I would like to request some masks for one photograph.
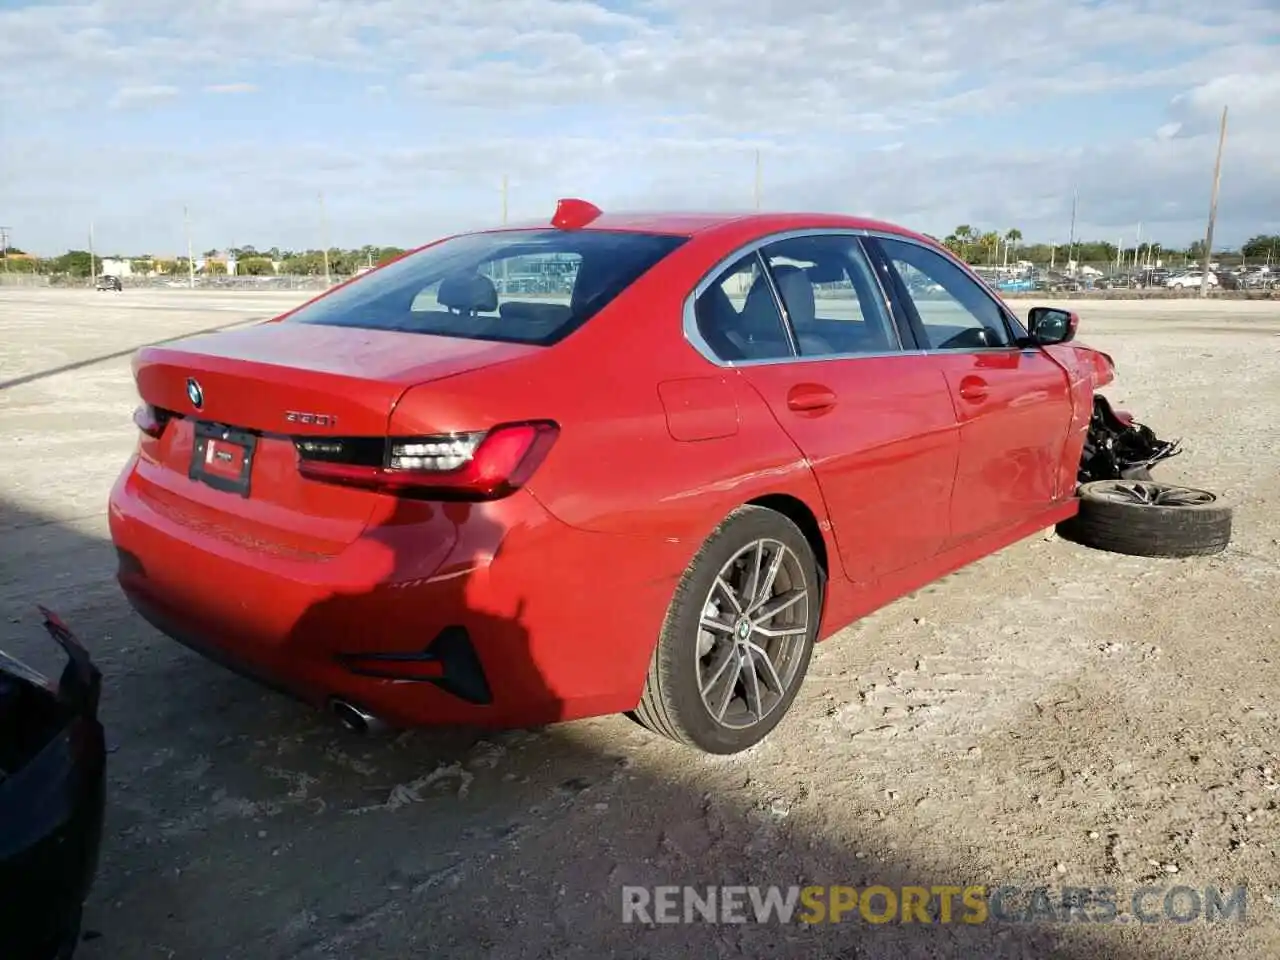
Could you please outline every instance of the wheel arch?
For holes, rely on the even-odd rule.
[[[781,514],[797,525],[813,550],[820,570],[824,579],[829,579],[831,574],[828,546],[821,522],[811,507],[801,499],[790,494],[780,493],[770,493],[752,499],[745,505],[760,506]]]

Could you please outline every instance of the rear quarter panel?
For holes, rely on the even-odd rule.
[[[734,246],[752,235],[730,231],[726,237],[694,238],[643,277],[580,330],[537,355],[414,388],[403,397],[392,419],[394,433],[476,429],[507,420],[550,418],[561,424],[561,436],[527,488],[560,521],[583,530],[680,544],[681,568],[726,515],[742,503],[767,494],[788,494],[806,503],[826,530],[822,501],[808,464],[758,394],[734,370],[717,367],[698,354],[682,335],[684,295]]]

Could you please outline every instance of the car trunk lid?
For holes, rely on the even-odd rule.
[[[389,500],[386,494],[316,482],[299,475],[295,439],[367,437],[375,446],[386,434],[390,415],[407,387],[515,359],[540,349],[525,345],[366,329],[283,322],[268,323],[142,349],[132,364],[139,395],[163,427],[141,440],[137,473],[153,507],[170,519],[232,543],[305,556],[327,556],[354,540]]]

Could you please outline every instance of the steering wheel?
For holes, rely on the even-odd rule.
[[[939,345],[938,349],[976,349],[993,347],[1000,345],[990,331],[984,327],[972,327],[964,330],[954,335]]]

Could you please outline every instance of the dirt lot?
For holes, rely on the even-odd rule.
[[[48,666],[33,604],[50,604],[86,637],[106,673],[105,717],[112,746],[109,823],[99,880],[88,911],[83,958],[679,957],[1259,957],[1280,955],[1280,655],[1276,646],[1280,576],[1280,304],[1096,302],[1083,306],[1082,338],[1114,353],[1120,376],[1108,395],[1167,435],[1186,437],[1186,453],[1159,473],[1219,490],[1238,506],[1236,541],[1226,555],[1202,561],[1147,561],[1093,552],[1046,535],[1021,543],[871,617],[820,647],[794,712],[765,744],[733,759],[708,759],[658,741],[621,716],[502,735],[449,730],[362,741],[321,716],[220,670],[158,635],[131,614],[115,588],[103,502],[134,441],[128,356],[139,344],[279,312],[297,297],[169,291],[105,293],[0,290],[0,645]],[[870,925],[854,915],[842,925],[622,925],[623,884],[998,884],[1117,888],[1119,922],[993,922],[977,926]],[[1134,923],[1128,897],[1139,886],[1248,887],[1247,920]]]

